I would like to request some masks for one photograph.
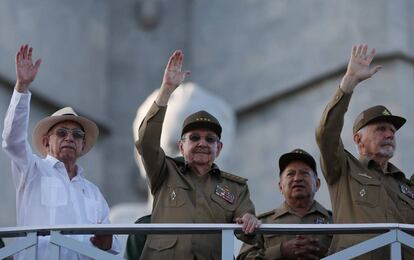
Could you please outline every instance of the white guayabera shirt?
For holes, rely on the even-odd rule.
[[[97,187],[83,177],[83,169],[78,165],[78,171],[76,176],[70,180],[64,164],[52,156],[41,158],[33,153],[27,138],[29,115],[29,108],[31,93],[21,93],[14,91],[5,119],[4,126],[2,147],[12,160],[12,174],[16,189],[17,226],[44,226],[68,224],[87,224],[108,223],[109,208],[105,199]],[[48,243],[49,237],[39,237],[38,259],[48,259]],[[89,259],[89,258],[67,249],[61,247],[60,254],[60,259]],[[120,245],[117,237],[113,235],[112,253],[120,253]],[[70,237],[92,245],[89,239],[92,235],[79,235]],[[16,259],[25,259],[25,251],[19,254]]]

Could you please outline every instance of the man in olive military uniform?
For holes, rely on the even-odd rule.
[[[316,138],[321,154],[321,167],[329,188],[333,211],[334,223],[401,223],[414,224],[414,194],[409,182],[402,171],[388,161],[393,157],[396,145],[395,138],[395,132],[405,123],[406,119],[391,114],[390,110],[382,106],[374,106],[362,112],[356,119],[353,126],[353,138],[358,150],[359,158],[356,158],[344,148],[340,135],[343,127],[344,119],[350,100],[356,86],[376,73],[382,66],[370,67],[371,62],[375,54],[375,48],[368,52],[368,45],[358,45],[353,47],[347,70],[332,100],[328,103],[316,131]],[[360,235],[335,235],[331,244],[330,253],[337,252],[376,235]],[[389,247],[385,247],[363,255],[362,259],[389,259]],[[406,258],[413,251],[402,249]]]
[[[320,180],[317,175],[316,163],[313,157],[308,153],[301,149],[296,149],[291,152],[282,155],[279,159],[280,178],[279,189],[283,195],[285,200],[279,207],[258,216],[262,223],[273,224],[317,224],[332,223],[332,214],[313,198],[320,186]],[[332,237],[331,235],[300,235],[258,234],[254,246],[244,243],[237,258],[238,260],[247,259],[318,259],[325,256],[328,250]]]
[[[222,128],[218,120],[206,111],[199,111],[189,116],[184,120],[179,148],[184,158],[171,158],[166,156],[160,145],[160,140],[162,125],[170,96],[190,72],[182,72],[183,55],[182,51],[175,51],[168,61],[159,93],[154,103],[148,112],[139,129],[139,138],[135,145],[142,158],[154,199],[151,223],[238,223],[243,225],[242,230],[248,234],[253,232],[260,225],[260,221],[255,217],[254,205],[250,199],[249,191],[245,179],[220,170],[213,162],[219,155],[223,145],[220,140]],[[221,259],[221,236],[216,234],[178,234],[176,235],[148,235],[141,259]]]

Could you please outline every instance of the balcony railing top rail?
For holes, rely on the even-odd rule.
[[[58,259],[60,247],[65,247],[91,257],[99,259],[118,259],[121,257],[112,255],[65,236],[63,235],[92,234],[137,234],[141,233],[150,234],[209,234],[214,233],[221,234],[222,238],[222,259],[233,259],[234,237],[234,233],[242,233],[241,225],[235,224],[207,223],[199,224],[177,223],[153,223],[151,224],[103,224],[81,225],[66,225],[46,226],[38,227],[34,226],[30,227],[6,227],[0,228],[0,237],[26,237],[15,241],[14,244],[7,246],[0,250],[0,258],[15,254],[15,253],[27,248],[31,259],[36,259],[36,252],[37,236],[46,236],[50,235],[50,242],[53,246],[52,254]],[[401,243],[414,249],[414,237],[410,234],[414,233],[414,224],[387,223],[361,223],[359,224],[262,224],[256,233],[299,234],[380,234],[371,239],[367,240],[335,254],[327,257],[327,259],[333,259],[336,257],[343,259],[351,258],[357,256],[386,245],[391,245],[391,259],[401,259]]]

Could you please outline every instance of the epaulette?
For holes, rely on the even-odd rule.
[[[246,184],[247,180],[248,179],[238,176],[222,171],[221,172],[221,176],[226,179],[236,182],[240,184]]]
[[[185,165],[185,162],[184,157],[174,157],[166,156],[167,158],[173,160],[176,164],[182,166],[180,165]]]
[[[270,211],[262,213],[257,216],[258,219],[262,219],[269,216],[274,214],[274,210],[270,210]]]

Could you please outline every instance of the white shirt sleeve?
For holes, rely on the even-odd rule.
[[[27,137],[29,117],[31,93],[20,93],[14,90],[4,121],[4,127],[2,135],[2,147],[3,149],[11,159],[12,163],[12,171],[14,180],[17,188],[20,186],[26,181],[30,166],[34,159],[34,156]]]

